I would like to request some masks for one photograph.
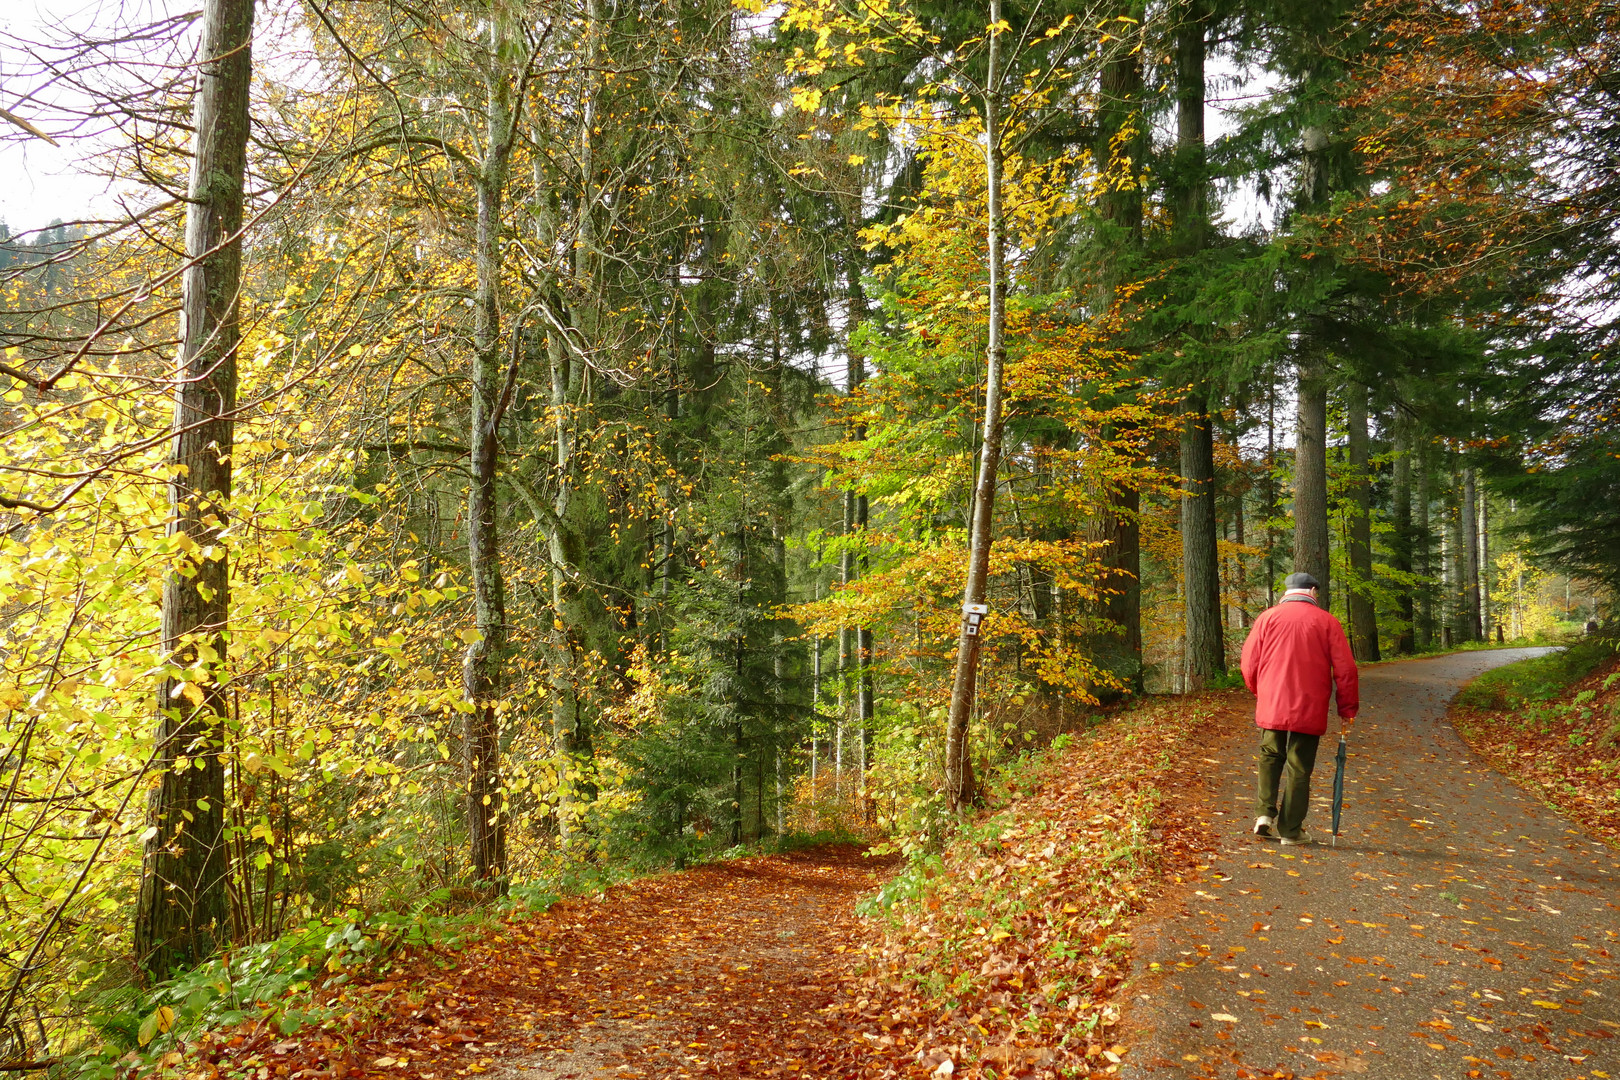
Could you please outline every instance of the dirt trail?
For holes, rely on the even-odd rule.
[[[835,999],[858,896],[870,891],[892,863],[863,857],[857,847],[829,845],[791,854],[725,862],[615,887],[604,901],[569,899],[454,958],[440,974],[428,967],[384,985],[383,992],[410,989],[387,1022],[369,1028],[345,1057],[355,1065],[343,1075],[438,1080],[477,1074],[507,1080],[713,1076],[838,1076],[846,1070],[851,1041],[819,1013]]]
[[[1141,1031],[1126,1074],[1136,1076],[1302,1077],[1360,1073],[1397,1080],[1463,1076],[1516,1080],[1620,1076],[1620,857],[1477,761],[1445,721],[1445,705],[1464,682],[1485,670],[1541,650],[1498,650],[1372,667],[1362,672],[1363,711],[1352,732],[1343,831],[1337,846],[1283,848],[1250,835],[1256,743],[1252,727],[1235,731],[1208,751],[1212,775],[1200,806],[1219,843],[1210,873],[1142,944],[1138,969],[1157,962],[1160,972],[1134,985],[1131,1021]],[[1331,744],[1324,738],[1317,768],[1310,828],[1325,838],[1332,773]]]

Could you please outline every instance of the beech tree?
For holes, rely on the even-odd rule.
[[[254,6],[252,0],[209,0],[205,3],[193,111],[194,138],[187,206],[180,320],[181,350],[174,375],[175,409],[170,467],[170,532],[185,555],[163,581],[162,640],[168,659],[157,701],[160,719],[153,760],[161,775],[152,793],[134,940],[136,956],[155,980],[209,955],[225,939],[228,914],[225,834],[224,728],[229,711],[221,671],[227,647],[231,595],[227,532],[234,462],[244,199]]]

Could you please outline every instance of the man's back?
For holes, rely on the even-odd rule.
[[[1338,713],[1347,719],[1355,717],[1359,705],[1358,674],[1344,631],[1338,620],[1307,597],[1283,602],[1260,614],[1243,646],[1241,666],[1245,684],[1257,695],[1256,724],[1262,728],[1320,735],[1326,732],[1329,697],[1336,683],[1338,692]]]

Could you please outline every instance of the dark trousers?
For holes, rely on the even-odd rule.
[[[1299,835],[1309,808],[1310,778],[1314,767],[1320,736],[1262,729],[1257,789],[1256,814],[1275,817],[1277,834],[1291,839]]]

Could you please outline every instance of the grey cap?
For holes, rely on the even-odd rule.
[[[1305,589],[1318,588],[1320,583],[1314,576],[1303,572],[1296,572],[1288,576],[1285,580],[1285,589]]]

